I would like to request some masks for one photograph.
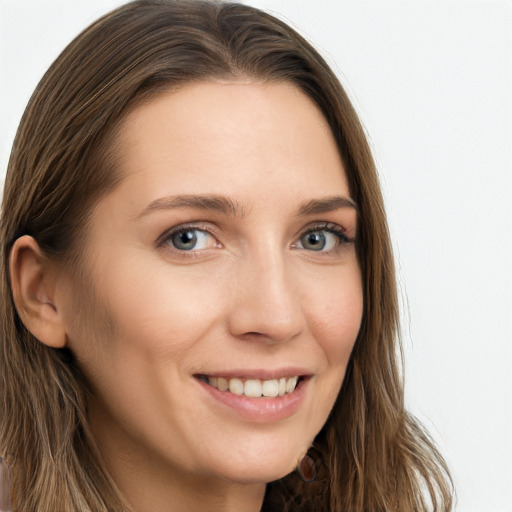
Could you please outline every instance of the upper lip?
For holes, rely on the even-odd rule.
[[[195,375],[203,375],[209,377],[240,378],[250,379],[269,380],[281,378],[285,377],[288,378],[296,376],[303,377],[308,377],[314,374],[311,370],[298,367],[284,367],[282,368],[267,369],[259,368],[245,368],[208,371],[197,373]]]

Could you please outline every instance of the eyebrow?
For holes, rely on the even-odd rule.
[[[240,203],[227,197],[215,195],[179,195],[160,198],[150,203],[138,216],[139,219],[155,211],[162,210],[167,210],[179,208],[194,208],[204,210],[216,211],[227,215],[242,218],[245,214],[244,209]]]
[[[237,201],[227,197],[218,195],[178,195],[176,196],[169,196],[157,199],[149,204],[137,217],[141,218],[153,212],[161,210],[168,210],[180,208],[194,208],[203,210],[215,211],[227,215],[235,217],[243,218],[246,213],[242,205]],[[333,196],[320,199],[314,199],[301,204],[298,210],[297,216],[305,216],[330,212],[343,208],[349,208],[357,210],[357,205],[353,200],[347,197],[339,196]]]
[[[343,208],[350,208],[357,211],[357,205],[353,200],[347,197],[339,196],[333,196],[320,199],[315,199],[302,204],[299,208],[298,212],[298,216],[304,216],[325,213],[337,210]]]

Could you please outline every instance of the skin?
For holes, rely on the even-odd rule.
[[[111,475],[136,512],[257,511],[261,507],[266,483],[291,472],[324,424],[338,394],[361,321],[363,302],[360,270],[353,241],[357,231],[357,212],[348,202],[330,200],[334,197],[350,199],[346,176],[332,133],[318,108],[299,90],[288,83],[212,82],[191,84],[135,108],[124,120],[119,134],[121,184],[95,206],[84,253],[84,270],[89,286],[77,283],[76,277],[48,271],[45,292],[35,292],[61,323],[64,341],[73,351],[95,390],[90,409],[91,427]],[[290,416],[279,421],[249,420],[213,398],[197,378],[197,374],[218,375],[246,370],[280,372],[293,366],[309,375],[299,408]],[[185,224],[200,240],[192,250],[176,248],[172,230]],[[304,233],[313,230],[328,244],[321,250],[312,250]],[[187,205],[166,199],[192,195],[203,199]],[[28,244],[23,251],[29,270],[36,260]],[[303,208],[316,200],[316,212]],[[204,195],[221,201],[205,203]],[[330,233],[333,226],[343,234]],[[228,201],[231,209],[219,208]]]

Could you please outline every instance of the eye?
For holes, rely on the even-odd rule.
[[[339,246],[350,243],[352,241],[346,236],[342,227],[332,224],[328,224],[329,225],[315,227],[309,230],[300,237],[295,247],[301,249],[319,252],[329,252],[337,249]]]
[[[316,231],[307,233],[300,238],[300,244],[303,249],[317,251],[328,251],[333,249],[337,246],[339,242],[339,238],[335,234],[324,231]]]
[[[206,249],[217,245],[214,237],[209,233],[201,229],[189,227],[181,228],[172,232],[166,237],[165,242],[173,248],[180,251],[196,251]]]

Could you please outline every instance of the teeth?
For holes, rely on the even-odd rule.
[[[282,377],[284,378],[279,379],[278,392],[279,396],[283,396],[286,392],[286,378]]]
[[[217,378],[217,383],[216,387],[220,390],[223,391],[227,391],[229,388],[229,383],[227,379],[220,377]],[[211,384],[214,386],[215,386],[215,384]]]
[[[286,393],[290,393],[293,392],[297,384],[298,378],[299,377],[293,377],[289,379],[287,379],[286,384]]]
[[[243,380],[239,378],[234,378],[228,379],[221,377],[206,377],[201,379],[206,381],[212,386],[222,391],[228,391],[237,395],[242,395],[255,398],[263,396],[266,397],[273,397],[282,396],[295,390],[298,382],[298,376],[288,378],[284,377],[277,379],[264,380],[256,379],[251,379]]]
[[[235,378],[231,378],[229,382],[229,390],[230,392],[238,395],[242,395],[244,391],[244,386],[243,382],[239,379]]]
[[[274,397],[278,396],[279,389],[278,388],[278,381],[275,379],[271,380],[267,380],[263,382],[262,388],[262,392],[263,396],[270,397]]]
[[[245,384],[243,388],[243,393],[245,396],[252,397],[260,397],[262,392],[262,386],[261,381],[253,379],[250,379],[245,382]]]

